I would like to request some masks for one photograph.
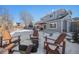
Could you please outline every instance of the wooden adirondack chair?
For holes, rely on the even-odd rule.
[[[33,34],[31,35],[30,36],[31,39],[39,39],[39,35],[38,30],[34,29],[33,30]]]
[[[1,44],[1,47],[9,51],[10,54],[11,50],[15,45],[15,43],[19,42],[18,43],[20,46],[20,37],[18,35],[18,40],[17,40],[13,42],[11,40],[16,37],[11,37],[10,33],[6,30],[5,29],[2,33],[2,36],[0,40]],[[2,43],[5,41],[5,44]]]
[[[65,40],[66,34],[65,33],[61,33],[57,39],[56,40],[45,37],[44,47],[46,51],[46,54],[59,54],[60,52],[59,51],[59,47],[62,47],[62,54],[66,53],[65,52],[65,43],[64,38]],[[51,43],[47,41],[50,40],[54,41],[54,43]],[[63,43],[62,45],[60,44]],[[51,49],[51,47],[52,47],[52,48]]]
[[[38,29],[37,31],[34,27],[33,32],[33,33],[34,34],[30,35],[30,39],[32,40],[34,46],[33,47],[33,51],[31,52],[36,52],[39,44],[38,39],[39,41],[39,36]]]
[[[34,29],[33,32],[32,36],[31,34],[30,37],[30,39],[34,42],[32,43],[38,44],[39,35],[38,30]]]
[[[1,42],[3,43],[2,41],[6,41],[6,44],[4,46],[2,45],[3,48],[6,50],[8,50],[9,53],[11,53],[12,52],[12,48],[16,46],[16,43],[18,43],[19,46],[18,48],[20,48],[20,36],[18,36],[18,40],[15,41],[12,41],[13,38],[15,38],[15,37],[11,37],[10,33],[6,30],[2,32],[2,41]],[[31,52],[32,46],[28,46],[26,50],[25,53],[28,53],[29,54]],[[13,52],[15,51],[13,50]],[[16,37],[17,37],[17,36]]]

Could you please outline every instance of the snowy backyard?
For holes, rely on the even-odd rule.
[[[18,31],[12,32],[11,34],[12,36],[16,36],[20,35],[21,37],[21,41],[22,39],[21,44],[32,44],[30,40],[29,42],[27,39],[31,40],[29,38],[31,37],[29,37],[32,32],[32,30],[20,30]],[[79,44],[77,43],[72,43],[65,39],[66,43],[65,54],[79,54]],[[44,31],[39,31],[39,46],[37,52],[33,53],[30,54],[45,54],[44,45],[45,38],[44,37],[49,35],[49,34],[42,32]],[[50,38],[56,39],[59,35],[60,33],[57,32],[53,34]],[[17,45],[15,48],[12,49],[17,51],[14,51],[14,54],[20,54],[18,47]]]

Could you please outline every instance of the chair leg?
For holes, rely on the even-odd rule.
[[[62,50],[62,54],[65,54],[65,42],[64,40]]]
[[[12,54],[12,50],[9,50],[8,53],[11,54]]]
[[[21,40],[19,35],[18,37],[18,46],[19,44],[18,48],[20,49],[20,42]]]
[[[46,49],[46,54],[48,54],[48,51]]]
[[[26,54],[30,54],[33,46],[31,45],[29,46],[28,46],[26,50]]]
[[[2,37],[0,37],[0,47],[2,47]]]

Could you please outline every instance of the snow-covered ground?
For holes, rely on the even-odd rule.
[[[72,43],[66,40],[66,49],[65,49],[65,52],[66,54],[79,54],[79,44],[76,43]],[[36,53],[32,53],[32,54],[44,54],[45,53],[45,50],[44,50],[44,41],[46,40],[44,38],[45,36],[50,34],[45,33],[41,31],[39,32],[39,47],[38,47],[38,51]],[[22,38],[23,41],[22,42],[26,41],[26,39],[25,38],[28,38],[29,35],[28,35],[28,33],[25,33],[25,31],[20,32],[20,34],[23,34],[21,36],[24,36]],[[56,39],[58,37],[60,33],[57,32],[53,34],[50,38]],[[17,51],[14,52],[14,54],[19,54],[20,52],[18,51],[18,46],[15,47],[14,50],[17,50]],[[17,32],[14,35],[16,35]],[[19,33],[19,32],[18,33]],[[24,33],[25,33],[25,34]],[[26,42],[25,42],[26,43]]]

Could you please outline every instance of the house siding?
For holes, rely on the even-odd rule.
[[[72,21],[70,12],[68,11],[63,10],[61,11],[59,10],[60,11],[55,11],[55,13],[51,13],[48,15],[47,15],[41,19],[46,23],[46,29],[50,31],[50,30],[54,32],[61,32],[65,31],[66,32],[70,32],[71,21]],[[53,23],[56,22],[57,23],[57,27],[56,28],[52,28],[51,29],[50,24]],[[66,16],[64,16],[61,15],[65,15]],[[65,12],[61,12],[63,11],[64,11]],[[59,16],[63,16],[62,17],[61,17]],[[50,16],[51,14],[51,18]],[[61,18],[58,18],[59,17]]]
[[[50,21],[46,23],[46,29],[50,31],[51,30],[55,32],[56,31],[57,32],[61,32],[61,20],[53,20],[55,21]],[[56,22],[56,28],[50,28],[50,23],[53,23]]]

